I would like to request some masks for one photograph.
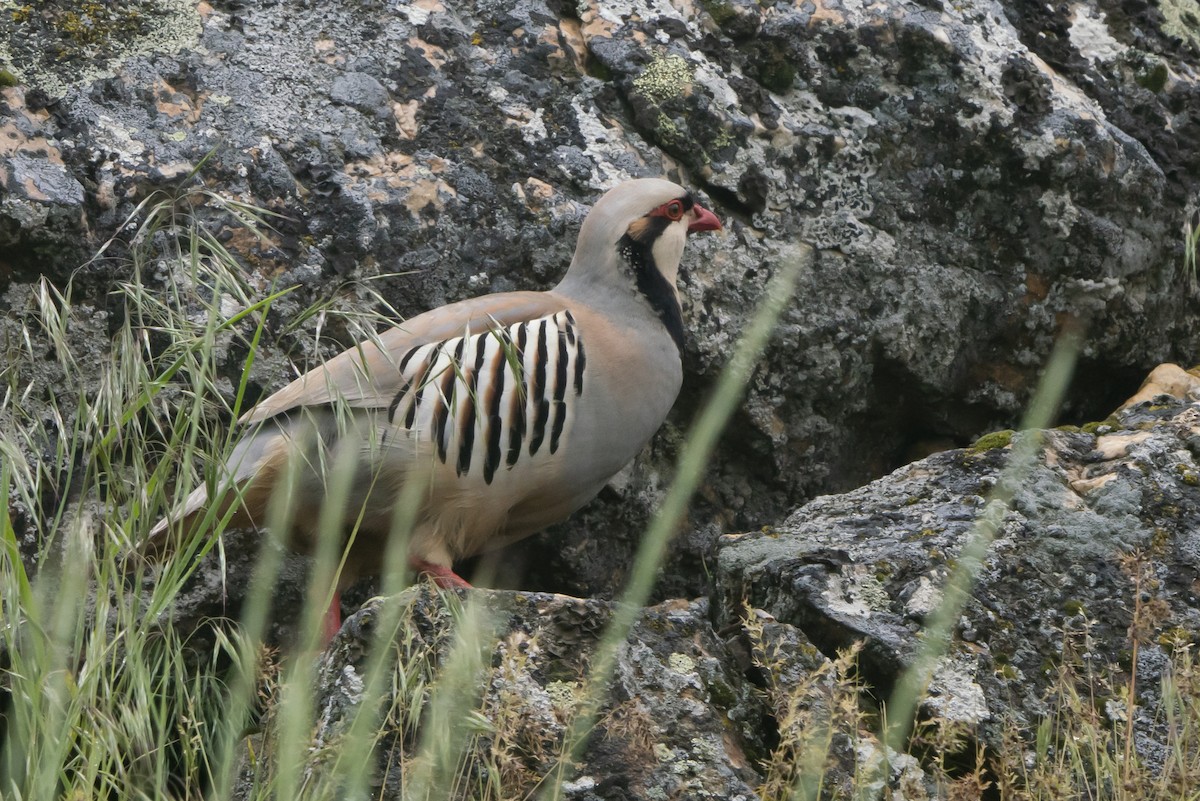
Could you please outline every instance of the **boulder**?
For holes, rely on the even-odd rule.
[[[948,650],[937,662],[923,704],[923,714],[960,725],[985,747],[999,749],[1012,726],[1028,732],[1056,712],[1063,688],[1075,688],[1105,712],[1104,726],[1118,726],[1131,714],[1138,757],[1161,770],[1168,733],[1160,716],[1164,680],[1173,680],[1173,657],[1187,652],[1200,636],[1200,562],[1196,545],[1200,522],[1200,404],[1165,393],[1128,406],[1103,422],[1078,428],[988,435],[969,448],[937,453],[852,492],[816,498],[771,528],[721,539],[716,581],[720,588],[718,620],[729,619],[747,604],[797,628],[827,655],[857,644],[863,677],[885,697],[914,659],[956,560],[972,537],[998,483],[1007,482],[1013,495],[953,630]],[[1043,446],[1032,465],[1005,472],[1015,439],[1039,436]]]
[[[462,702],[449,722],[446,740],[462,737],[466,771],[454,777],[465,788],[497,781],[510,793],[529,792],[558,772],[569,725],[578,712],[596,645],[611,616],[611,603],[557,595],[483,590],[457,595],[442,593],[425,583],[389,600],[374,599],[349,619],[322,659],[318,683],[318,720],[307,769],[310,783],[319,783],[344,742],[363,701],[366,665],[382,604],[398,604],[399,630],[385,639],[395,651],[396,679],[385,679],[381,726],[374,732],[376,760],[371,796],[399,800],[416,773],[422,741],[414,722],[429,717],[432,703]],[[619,654],[610,697],[564,785],[564,797],[574,799],[631,798],[754,799],[757,775],[744,748],[764,749],[764,705],[710,626],[705,602],[671,601],[645,610]],[[466,637],[475,659],[461,660],[465,648],[456,635]],[[441,788],[433,797],[460,797],[449,788]],[[457,726],[475,716],[486,725]],[[483,616],[477,627],[463,622],[475,615]],[[456,654],[460,666],[447,667]]]

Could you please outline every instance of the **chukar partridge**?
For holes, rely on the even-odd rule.
[[[215,502],[219,517],[231,511],[231,526],[262,525],[275,484],[292,468],[296,490],[288,500],[291,529],[284,538],[298,550],[312,550],[316,536],[344,536],[357,527],[339,583],[342,588],[361,576],[377,573],[403,486],[421,481],[408,553],[410,566],[445,586],[466,585],[452,570],[452,562],[514,541],[563,519],[594,497],[612,476],[633,459],[664,421],[680,390],[683,325],[675,278],[688,233],[720,229],[720,221],[680,186],[660,178],[627,181],[606,193],[586,216],[566,277],[551,291],[498,293],[462,301],[423,313],[309,371],[250,410],[239,422],[252,427],[231,452],[217,483],[226,489],[211,501],[203,486],[152,530],[145,552],[161,552],[172,537],[189,533]],[[329,477],[321,467],[348,461],[355,471],[341,531],[318,532],[317,520]],[[327,623],[336,632],[338,600]]]

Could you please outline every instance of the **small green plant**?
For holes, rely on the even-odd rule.
[[[144,589],[127,573],[126,553],[139,531],[177,499],[169,487],[197,480],[187,466],[201,463],[199,453],[221,447],[224,437],[212,404],[221,402],[214,361],[218,339],[243,336],[256,341],[273,296],[254,303],[230,258],[183,208],[197,193],[148,197],[138,209],[127,264],[132,278],[114,289],[121,323],[113,334],[112,360],[101,364],[80,363],[74,354],[86,352],[75,325],[86,311],[74,305],[72,286],[58,287],[44,280],[32,288],[15,324],[21,335],[6,341],[0,445],[5,457],[0,479],[0,603],[4,609],[0,638],[5,667],[0,684],[10,697],[0,728],[0,794],[11,798],[94,797],[150,797],[181,781],[198,785],[209,774],[211,722],[222,717],[223,682],[214,667],[226,654],[221,647],[199,660],[165,620],[194,557],[213,544],[197,544],[164,569],[158,582]],[[179,376],[189,377],[173,416],[157,404],[159,394]],[[166,296],[149,290],[142,279],[151,265],[167,267]],[[39,545],[33,573],[27,571],[21,548],[32,540]],[[223,200],[225,210],[246,216],[256,210]],[[37,412],[27,398],[39,392],[50,412]],[[44,343],[49,343],[57,368],[45,370]],[[220,302],[235,297],[240,310],[224,314]],[[181,310],[199,307],[208,313],[193,318]],[[150,344],[165,332],[165,349]],[[97,256],[115,248],[110,241]]]
[[[1197,263],[1200,256],[1200,212],[1188,214],[1183,228],[1184,254],[1183,270],[1188,289],[1193,294],[1200,292],[1200,278],[1198,274]]]

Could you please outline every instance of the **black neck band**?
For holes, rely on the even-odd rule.
[[[656,266],[652,252],[652,246],[671,221],[665,218],[650,218],[652,222],[641,237],[636,239],[627,234],[618,242],[618,248],[622,257],[633,271],[638,291],[643,295],[669,332],[681,354],[684,346],[684,332],[681,309],[674,288]]]

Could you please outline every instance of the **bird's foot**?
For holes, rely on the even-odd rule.
[[[473,586],[455,573],[451,568],[416,558],[410,558],[409,565],[418,576],[425,575],[441,588],[447,589],[464,588],[469,589]]]

